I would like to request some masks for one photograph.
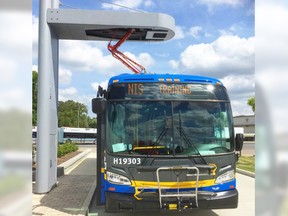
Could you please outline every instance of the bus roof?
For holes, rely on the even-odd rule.
[[[208,77],[196,75],[192,75],[174,74],[145,74],[141,73],[143,74],[121,74],[117,76],[112,77],[109,81],[108,86],[109,86],[114,83],[118,83],[145,82],[151,82],[155,83],[155,82],[184,83],[189,83],[218,84],[223,85],[221,81],[215,78]]]
[[[85,133],[96,133],[97,131],[97,129],[95,128],[79,128],[67,127],[63,127],[61,128],[65,131],[63,132],[70,132]]]
[[[66,127],[59,127],[58,130],[63,130],[63,132],[72,132],[87,133],[97,133],[97,128],[82,128]],[[33,126],[32,131],[33,132],[37,132],[37,126]]]

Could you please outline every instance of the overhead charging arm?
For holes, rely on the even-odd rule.
[[[111,40],[108,45],[108,49],[112,54],[112,56],[119,60],[136,74],[143,73],[143,72],[146,73],[146,71],[145,67],[134,61],[130,58],[118,50],[119,47],[130,37],[133,32],[135,32],[135,29],[129,29],[129,30],[115,45],[111,45]]]

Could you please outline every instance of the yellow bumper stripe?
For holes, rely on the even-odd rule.
[[[178,182],[180,183],[174,182],[160,182],[160,187],[163,188],[195,188],[196,186],[196,181],[188,181],[184,182]],[[140,181],[131,181],[131,186],[139,188],[158,188],[158,182]],[[198,187],[205,187],[214,185],[215,179],[210,179],[208,180],[199,180],[198,183]]]

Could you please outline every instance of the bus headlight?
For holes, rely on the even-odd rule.
[[[228,171],[223,174],[222,174],[216,178],[215,183],[218,184],[229,181],[235,178],[235,174],[234,170],[229,170],[231,171]]]
[[[121,175],[117,174],[107,171],[107,179],[110,183],[124,185],[131,185],[131,183],[129,179],[128,178]]]

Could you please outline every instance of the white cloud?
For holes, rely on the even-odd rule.
[[[71,81],[72,76],[72,72],[70,70],[66,69],[64,69],[60,68],[59,71],[59,83],[64,84],[69,84]]]
[[[239,94],[247,96],[248,95],[252,96],[254,94],[255,88],[255,80],[254,75],[243,76],[239,76],[236,74],[228,76],[227,76],[222,79],[221,80],[226,88],[227,88],[228,92],[232,94],[237,94],[239,97]]]
[[[59,92],[60,94],[67,95],[75,95],[77,93],[77,89],[74,87],[70,87],[65,89],[60,89]]]
[[[254,37],[248,38],[241,38],[237,36],[229,35],[223,35],[216,40],[210,43],[202,43],[188,46],[181,54],[179,60],[174,59],[169,61],[170,68],[171,67],[190,74],[197,74],[220,78],[227,89],[230,98],[234,115],[253,114],[251,107],[247,105],[248,98],[254,95],[255,80],[254,77]]]
[[[180,58],[178,62],[178,67],[191,73],[200,73],[204,75],[212,76],[222,78],[230,74],[236,73],[243,74],[250,74],[254,73],[254,38],[252,37],[247,39],[245,38],[239,38],[238,36],[227,35],[219,37],[215,42],[205,44],[203,43],[189,46],[181,53]],[[173,65],[176,66],[176,60],[174,60]]]
[[[185,38],[187,35],[191,35],[192,37],[197,39],[198,38],[200,37],[200,32],[204,31],[203,30],[201,26],[192,26],[187,32],[185,28],[186,27],[180,26],[175,26],[175,35],[172,40],[176,40]],[[207,33],[204,33],[205,37],[206,36],[205,34]]]
[[[240,34],[244,32],[245,34],[245,31],[247,28],[246,24],[242,22],[238,22],[233,24],[227,29],[219,29],[218,31],[222,36],[229,35]]]
[[[153,65],[155,61],[154,60],[151,56],[150,54],[146,53],[140,53],[139,56],[135,56],[134,54],[127,52],[125,52],[123,53],[134,61],[138,63],[143,66],[147,71],[149,67]],[[138,66],[136,67],[140,69]]]
[[[231,31],[236,33],[239,32],[243,31],[244,25],[244,23],[242,22],[237,22],[239,23],[235,23],[228,29]]]
[[[91,85],[92,89],[96,92],[98,91],[98,86],[100,85],[103,89],[107,89],[108,84],[108,80],[106,80],[99,83],[100,82],[93,82]]]
[[[252,115],[255,113],[252,110],[251,106],[247,105],[247,102],[248,98],[239,99],[235,100],[232,98],[230,99],[233,116],[246,115]]]
[[[242,4],[243,0],[199,0],[199,2],[208,6],[221,5],[228,5],[234,7],[238,6]]]
[[[125,7],[135,9],[137,8],[142,4],[146,2],[142,0],[113,0],[111,3],[113,4],[106,3],[102,3],[102,8],[106,9],[110,9],[117,10],[125,8]],[[149,2],[152,2],[150,1],[147,3],[149,7]],[[124,7],[121,7],[122,6]]]
[[[185,37],[185,33],[184,32],[183,27],[179,26],[175,26],[175,36],[172,38],[175,40],[179,39],[183,39]]]
[[[71,71],[67,69],[59,68],[59,83],[62,84],[70,84],[72,77],[72,73]],[[38,65],[32,65],[32,71],[37,71],[38,73]]]
[[[38,65],[32,65],[32,71],[34,71],[38,72]]]
[[[145,0],[144,3],[144,4],[146,7],[150,7],[154,5],[152,4],[154,4],[152,0]]]
[[[32,51],[33,59],[37,59],[38,57],[38,36],[39,22],[39,18],[33,15],[32,18]]]
[[[72,99],[73,100],[77,94],[78,92],[76,88],[74,87],[68,87],[70,88],[63,89],[59,89],[59,96],[58,100],[60,101],[64,101]]]
[[[143,64],[143,66],[148,68],[149,67],[154,64],[155,61],[154,60],[151,56],[150,54],[146,53],[140,53],[138,59],[140,64]]]
[[[102,75],[112,76],[121,71],[128,71],[127,67],[109,53],[109,54],[105,56],[101,49],[95,47],[93,42],[81,41],[61,41],[60,46],[60,62],[62,66],[72,71],[92,72],[96,72]],[[154,60],[150,54],[146,53],[141,53],[137,56],[129,52],[124,53],[133,60],[147,68],[154,64]]]
[[[248,10],[246,13],[247,16],[255,16],[255,5],[253,4],[254,5],[250,8]]]
[[[232,58],[236,57],[238,59],[244,58],[248,57],[248,58],[252,57],[254,63],[254,37],[248,38],[249,39],[244,38],[240,38],[237,36],[223,36],[219,38],[212,44],[212,45],[217,53],[228,58]]]
[[[180,60],[184,67],[188,68],[189,69],[195,69],[199,68],[204,69],[215,67],[220,60],[220,56],[218,55],[210,44],[202,44],[204,43],[196,45],[191,45],[184,50],[185,51],[181,53],[181,60]]]
[[[169,63],[170,67],[174,69],[177,69],[179,65],[179,62],[175,60],[170,60]]]
[[[199,38],[199,34],[202,30],[202,27],[200,26],[195,26],[191,27],[188,33],[190,35],[195,38]]]
[[[230,75],[221,79],[228,92],[231,102],[233,114],[234,116],[241,115],[253,114],[251,107],[247,105],[247,99],[255,95],[255,80],[254,75],[249,75],[239,76],[236,74],[233,75]]]
[[[213,13],[215,7],[219,6],[220,7],[224,5],[229,6],[235,8],[243,5],[244,4],[244,0],[199,0],[199,3],[202,4],[206,5],[208,9],[209,14],[210,13]]]
[[[113,71],[117,68],[122,67],[121,63],[110,55],[105,56],[101,50],[97,47],[93,47],[93,42],[81,41],[67,41],[65,40],[60,42],[60,55],[59,53],[60,63],[66,68],[75,71],[75,70],[80,71],[85,71],[87,72],[96,71],[99,73],[106,74]]]

